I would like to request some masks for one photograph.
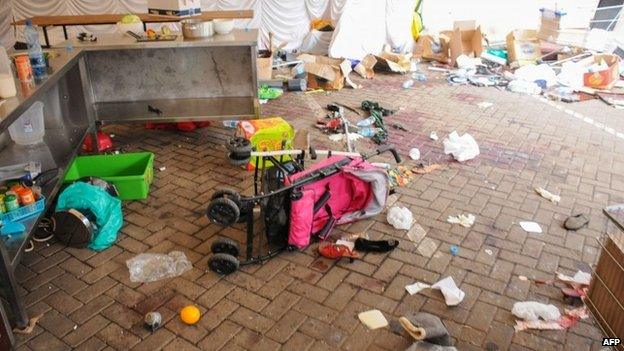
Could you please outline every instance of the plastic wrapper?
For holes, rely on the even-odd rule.
[[[467,133],[459,137],[458,132],[454,131],[443,141],[444,147],[444,154],[452,154],[457,161],[462,162],[472,159],[477,156],[480,152],[478,144],[475,140],[471,135]]]
[[[123,224],[123,214],[121,206],[121,200],[110,195],[102,188],[83,182],[76,182],[65,189],[58,198],[56,211],[75,209],[79,211],[89,210],[96,217],[95,226],[94,237],[88,247],[99,252],[109,247],[116,241],[118,232]]]
[[[388,211],[387,218],[388,223],[392,225],[395,229],[399,229],[408,230],[410,229],[413,223],[413,216],[410,210],[406,207],[402,207],[394,206]]]
[[[516,302],[513,307],[512,312],[516,317],[521,318],[527,321],[536,321],[540,319],[540,318],[545,321],[554,321],[558,320],[562,316],[558,308],[552,304],[548,305],[534,301],[526,301],[524,302]]]
[[[192,268],[192,265],[183,252],[177,251],[173,251],[168,254],[142,253],[126,261],[130,274],[130,281],[145,283],[178,276]]]

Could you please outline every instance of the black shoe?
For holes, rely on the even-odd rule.
[[[43,218],[39,223],[37,228],[34,232],[32,238],[36,242],[44,242],[50,240],[54,235],[54,226],[51,220],[47,218]]]
[[[391,251],[398,246],[399,243],[398,240],[380,240],[376,241],[360,238],[356,239],[354,248],[358,251],[369,252],[387,252]]]

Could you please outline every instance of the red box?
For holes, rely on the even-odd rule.
[[[608,66],[608,69],[591,73],[585,73],[583,77],[584,84],[585,86],[597,89],[610,89],[619,78],[619,66],[620,58],[615,55],[601,54],[594,56],[594,63],[600,63],[603,59]]]

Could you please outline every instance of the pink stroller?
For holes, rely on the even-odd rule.
[[[384,152],[391,152],[397,163],[402,162],[398,154],[392,147],[385,147],[369,155],[362,155],[355,153],[310,150],[310,156],[314,159],[317,154],[326,154],[327,158],[304,170],[305,150],[289,150],[266,152],[241,151],[239,158],[256,157],[256,163],[269,161],[275,166],[267,169],[256,165],[254,173],[254,196],[244,198],[232,189],[220,189],[215,192],[207,209],[207,216],[212,222],[225,226],[230,226],[237,222],[246,222],[247,229],[246,246],[246,260],[238,261],[240,249],[236,241],[226,238],[220,238],[214,241],[211,247],[213,255],[208,261],[209,269],[221,274],[232,274],[241,265],[261,262],[274,256],[285,249],[293,250],[307,248],[312,238],[326,239],[335,225],[348,223],[377,215],[383,210],[388,194],[388,175],[386,170],[369,164],[366,159]],[[253,209],[256,205],[260,207],[264,221],[268,250],[264,251],[263,236],[259,234],[260,255],[253,256],[254,227]],[[297,156],[291,161],[281,162],[284,155]]]

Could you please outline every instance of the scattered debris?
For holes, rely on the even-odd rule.
[[[552,193],[545,189],[540,187],[536,187],[535,190],[539,195],[546,199],[550,200],[551,202],[556,203],[560,202],[561,198],[559,195],[552,194]]]
[[[14,328],[12,333],[26,335],[32,333],[38,322],[43,316],[43,314],[39,314],[29,319],[28,323],[26,327],[22,329]]]
[[[158,312],[152,311],[154,312],[149,312],[145,315],[144,320],[144,324],[145,328],[153,332],[159,328],[162,324],[162,315]]]
[[[456,245],[452,245],[449,250],[452,256],[456,256],[459,252],[459,247]]]
[[[168,254],[142,253],[126,261],[126,264],[129,269],[131,282],[151,282],[166,278],[175,277],[180,275],[192,268],[192,264],[183,252],[177,251],[172,251]]]
[[[363,252],[375,252],[382,253],[389,252],[395,249],[399,245],[399,241],[394,239],[386,240],[370,240],[362,238],[358,238],[355,242],[355,250]]]
[[[405,288],[410,295],[412,295],[416,294],[421,291],[428,288],[431,288],[431,285],[425,283],[417,282],[416,283],[409,285],[405,286]]]
[[[445,166],[438,164],[433,164],[425,166],[421,163],[413,168],[412,167],[412,172],[418,174],[426,174],[439,169],[443,169],[446,167]]]
[[[563,282],[569,283],[573,283],[583,285],[589,285],[591,281],[591,274],[578,270],[575,274],[575,275],[571,277],[567,275],[557,272],[557,279]]]
[[[400,317],[399,322],[403,328],[414,340],[427,342],[433,344],[433,346],[452,346],[452,340],[446,327],[439,317],[425,312],[419,312],[417,313]]]
[[[353,251],[354,249],[355,244],[354,241],[345,240],[341,239],[338,239],[336,242],[337,245],[341,245],[346,246],[349,250]]]
[[[431,133],[430,131],[429,138],[432,140],[437,141],[439,138],[436,132],[434,131],[432,131]]]
[[[454,130],[443,142],[444,146],[444,153],[448,155],[448,154],[452,154],[457,161],[462,162],[472,159],[477,156],[480,152],[478,144],[475,140],[470,134],[466,133],[461,136]]]
[[[482,109],[486,109],[494,105],[493,103],[484,101],[485,102],[480,102],[477,106]]]
[[[536,320],[517,320],[514,327],[515,331],[520,331],[528,329],[547,330],[564,330],[571,327],[576,324],[579,320],[588,318],[589,315],[585,306],[573,309],[564,309],[564,315],[560,316],[557,320],[543,321],[538,319]]]
[[[358,314],[358,319],[367,327],[371,330],[382,328],[388,326],[388,322],[384,315],[383,315],[381,311],[375,309],[373,310],[366,311]]]
[[[548,305],[534,301],[527,301],[523,302],[516,302],[513,307],[511,312],[517,317],[529,321],[534,321],[540,319],[540,318],[545,321],[551,321],[558,320],[561,316],[560,312],[558,308],[552,304]]]
[[[491,256],[493,255],[493,251],[490,249],[486,249],[484,250],[487,255]]]
[[[166,169],[166,167],[165,166],[161,166],[160,168],[159,166],[159,171],[165,171]]]
[[[408,208],[404,207],[393,206],[387,213],[387,222],[391,225],[396,229],[409,230],[413,223],[413,216],[411,212]]]
[[[452,277],[449,276],[439,281],[431,286],[432,289],[436,289],[441,291],[445,299],[445,303],[449,306],[455,306],[459,304],[465,298],[465,293],[457,287]]]
[[[414,174],[410,170],[403,166],[400,165],[393,168],[388,171],[389,185],[390,189],[393,189],[397,187],[405,186],[414,179]]]
[[[416,160],[420,159],[421,154],[418,148],[413,148],[409,150],[409,155],[412,160]]]
[[[346,134],[340,133],[336,134],[330,134],[328,137],[331,141],[338,142],[346,140]],[[356,141],[362,138],[363,138],[363,136],[359,134],[355,133],[349,133],[349,140],[352,141]]]
[[[531,233],[542,233],[542,229],[540,225],[538,223],[529,221],[520,221],[519,224],[522,228],[524,230]]]
[[[575,231],[583,227],[589,223],[589,220],[586,215],[582,214],[577,214],[572,216],[571,216],[566,219],[563,224],[565,229]]]
[[[474,223],[476,218],[473,214],[469,214],[465,215],[463,214],[459,214],[461,215],[453,216],[448,216],[447,221],[449,223],[454,224],[458,224],[462,226],[467,228],[471,227]]]

